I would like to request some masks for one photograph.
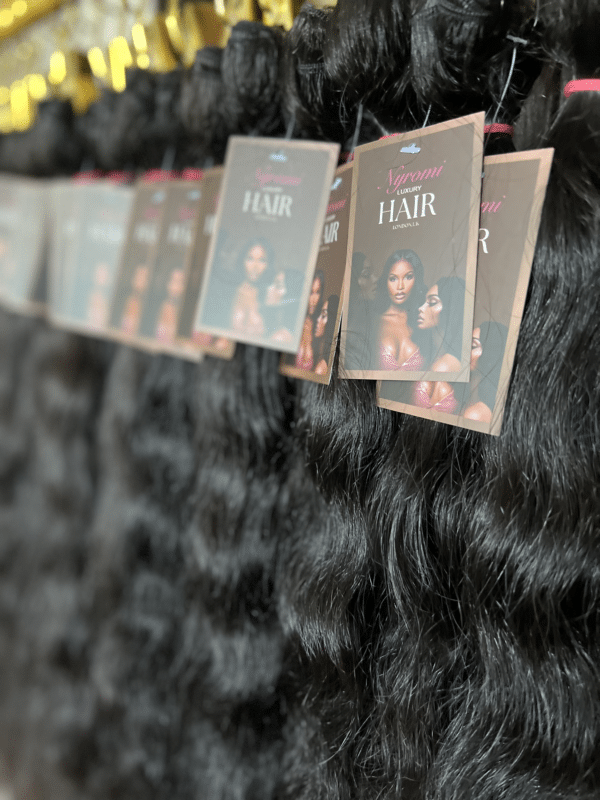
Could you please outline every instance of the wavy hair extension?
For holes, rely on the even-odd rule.
[[[83,145],[78,135],[75,114],[69,101],[53,99],[41,102],[38,106],[35,125],[28,131],[28,140],[26,150],[30,151],[31,167],[27,170],[29,175],[40,177],[54,177],[71,174],[79,169],[84,153]]]
[[[222,47],[207,46],[197,51],[195,58],[185,77],[182,89],[181,112],[182,122],[188,138],[188,159],[191,165],[202,167],[208,158],[217,163],[223,163],[228,134],[225,128],[225,121],[221,103],[225,88],[222,77],[221,68],[223,53]]]
[[[153,111],[150,123],[143,133],[143,138],[139,148],[142,166],[147,169],[164,166],[169,170],[173,166],[181,168],[186,166],[186,140],[181,116],[182,91],[184,72],[180,67],[166,73],[158,73],[155,77],[154,100]]]
[[[92,167],[107,171],[121,170],[130,165],[125,163],[112,143],[112,138],[116,133],[113,127],[113,121],[117,105],[121,98],[119,93],[107,87],[103,87],[100,97],[76,120],[76,129]]]
[[[343,144],[348,136],[339,108],[342,94],[325,75],[323,50],[327,39],[331,13],[323,9],[319,9],[307,3],[301,9],[285,39],[284,58],[284,105],[287,118],[294,121],[295,134],[306,138],[333,141]]]
[[[106,114],[102,119],[107,123],[106,134],[98,143],[98,160],[110,169],[129,169],[133,166],[143,169],[151,168],[143,150],[150,144],[146,133],[154,124],[157,85],[158,79],[156,74],[136,68],[127,70],[126,77],[126,88],[115,96],[107,90],[102,97],[104,109]],[[93,117],[93,112],[87,111]]]
[[[278,559],[277,592],[280,617],[286,637],[285,691],[288,714],[285,728],[286,750],[277,798],[343,798],[357,796],[362,773],[366,768],[359,746],[361,731],[369,715],[371,698],[369,657],[382,611],[381,574],[371,557],[371,533],[366,519],[364,503],[379,457],[397,427],[397,416],[374,406],[374,384],[367,381],[346,381],[336,376],[337,364],[329,387],[299,381],[294,428],[294,444],[281,514],[284,533]]]
[[[80,688],[78,642],[81,630],[71,622],[78,612],[82,574],[87,558],[87,536],[95,494],[97,472],[94,422],[112,349],[110,345],[54,331],[43,325],[37,332],[27,356],[27,393],[23,410],[28,412],[24,424],[31,427],[31,451],[16,500],[20,525],[18,548],[11,565],[19,597],[13,644],[9,650],[13,681],[3,714],[3,727],[10,737],[6,744],[14,789],[19,797],[32,790],[44,797],[67,797],[69,789],[60,774],[57,750],[66,708],[77,708]]]
[[[51,329],[39,320],[10,320],[17,340],[26,346],[19,353],[19,371],[12,370],[11,346],[3,350],[3,369],[11,370],[11,394],[5,397],[6,422],[10,421],[12,435],[3,437],[5,457],[13,459],[12,477],[2,480],[12,522],[3,527],[3,552],[11,551],[3,577],[4,599],[13,597],[10,624],[11,636],[2,653],[2,670],[10,676],[2,691],[2,748],[12,787],[19,798],[31,792],[43,797],[69,798],[75,790],[59,771],[57,749],[65,708],[76,708],[81,685],[77,652],[80,630],[70,624],[80,602],[80,586],[87,553],[87,535],[95,494],[97,472],[94,424],[113,347],[106,343],[81,338]],[[25,150],[29,163],[25,171],[32,175],[51,175],[53,162],[58,176],[73,162],[73,142],[64,133],[73,120],[63,107],[41,111],[41,133],[35,126],[25,135],[36,145],[35,159]],[[29,333],[21,340],[23,325]]]
[[[354,125],[359,104],[363,105],[366,111],[364,135],[368,132],[373,140],[390,130],[402,130],[411,93],[407,68],[410,54],[410,21],[412,10],[410,0],[394,0],[390,2],[373,4],[366,0],[339,0],[333,11],[324,45],[324,62],[327,79],[340,93],[338,116]]]
[[[282,711],[277,687],[281,662],[279,625],[272,598],[277,531],[273,519],[284,472],[289,404],[286,381],[277,374],[277,354],[240,346],[232,363],[208,358],[198,367],[169,358],[154,357],[136,371],[124,368],[126,348],[119,348],[100,426],[104,469],[92,534],[93,546],[88,573],[86,623],[95,636],[89,647],[90,692],[87,716],[69,738],[62,757],[65,769],[92,797],[193,797],[200,793],[215,799],[269,797],[278,769]],[[125,400],[116,397],[120,380],[125,380]],[[122,409],[117,417],[110,411],[113,404]]]
[[[596,144],[600,113],[598,93],[582,92],[565,99],[544,141],[556,151],[543,211],[526,310],[519,341],[502,436],[484,443],[478,468],[465,476],[472,481],[471,495],[458,516],[456,530],[464,545],[460,600],[465,636],[476,645],[478,669],[467,673],[454,713],[429,777],[429,796],[448,798],[597,797],[600,787],[599,720],[597,534],[598,496],[594,471],[598,445],[598,384],[596,367],[600,338],[594,295],[587,290],[598,278],[597,246],[600,194],[598,154]],[[597,51],[588,33],[598,25],[597,4],[549,2],[539,7],[549,50],[571,51],[564,61],[566,77],[588,78],[600,75]]]
[[[194,365],[164,356],[144,357],[122,346],[114,360],[99,422],[101,476],[95,515],[90,532],[90,556],[86,576],[82,621],[88,632],[88,678],[87,713],[63,736],[62,767],[89,797],[179,797],[171,763],[181,721],[177,684],[172,681],[172,663],[179,646],[186,606],[183,582],[185,559],[182,544],[182,530],[196,462],[192,444],[194,417],[190,404],[194,379]]]
[[[78,134],[78,127],[70,101],[55,99],[43,101],[38,105],[35,124],[26,131],[6,134],[0,138],[0,171],[32,177],[54,177],[71,174],[79,168],[84,153],[83,144]]]
[[[596,515],[594,489],[585,483],[596,448],[597,424],[593,413],[596,379],[591,369],[597,326],[594,312],[585,309],[586,288],[593,271],[598,199],[597,166],[593,159],[594,113],[566,103],[546,142],[557,154],[546,200],[526,312],[524,318],[502,436],[494,438],[406,419],[389,459],[386,483],[379,475],[376,510],[381,526],[382,555],[398,614],[410,622],[408,639],[401,649],[395,624],[389,626],[390,648],[378,660],[377,669],[391,722],[402,734],[403,762],[419,769],[420,796],[442,798],[594,797],[598,792],[597,655],[594,646],[596,587],[588,568],[596,559],[589,523]],[[395,730],[378,719],[377,731]],[[415,479],[410,491],[401,492],[408,478]],[[413,753],[407,748],[415,732]]]
[[[295,426],[295,437],[307,436],[310,447],[298,446],[299,463],[289,473],[303,486],[307,470],[315,475],[315,491],[325,499],[322,507],[304,497],[303,510],[321,535],[304,537],[303,526],[286,537],[279,581],[284,627],[305,670],[297,668],[296,703],[289,702],[296,719],[290,724],[284,796],[348,796],[374,797],[419,796],[435,752],[437,739],[448,723],[451,687],[461,681],[466,648],[456,611],[456,601],[440,599],[440,587],[452,586],[453,572],[439,559],[430,531],[431,508],[462,491],[460,461],[470,449],[463,432],[386,412],[368,410],[372,399],[370,383],[335,381],[326,389],[302,385],[298,412],[311,422]],[[328,53],[349,51],[358,44],[331,37]],[[338,498],[335,509],[344,521],[333,534],[331,492]],[[351,644],[343,652],[338,639],[352,630]],[[378,33],[370,32],[374,51],[381,45]],[[309,555],[313,544],[322,549],[312,562]],[[409,48],[400,41],[397,49],[408,58]],[[355,406],[335,401],[352,395]],[[495,96],[488,94],[487,106],[494,108]],[[403,548],[390,549],[402,536]],[[323,419],[331,419],[328,429],[321,428]],[[346,90],[351,97],[354,88],[349,80]]]
[[[225,93],[222,101],[226,124],[231,133],[264,136],[276,136],[283,133],[283,124],[281,102],[281,68],[283,37],[278,29],[267,27],[257,22],[241,21],[234,26],[223,52],[222,71]]]
[[[178,646],[185,610],[182,526],[196,460],[192,450],[194,365],[167,357],[151,356],[120,345],[112,363],[97,424],[100,473],[80,605],[72,620],[85,635],[84,655],[85,693],[81,713],[65,708],[64,714],[69,723],[61,733],[59,758],[62,770],[87,797],[173,797],[176,777],[171,774],[172,751],[179,732],[180,710],[174,698],[178,688],[170,680],[171,662]],[[114,127],[106,103],[100,115],[112,129],[105,164],[158,169],[162,164],[166,147],[177,142],[181,124],[170,119],[177,116],[181,76],[152,78],[150,85],[134,72],[129,98],[116,104]],[[159,82],[162,88],[150,105],[144,102],[144,91]],[[144,136],[134,143],[129,133],[147,125]]]
[[[181,745],[201,771],[197,778],[209,796],[219,798],[272,798],[275,778],[279,769],[282,706],[278,689],[281,666],[281,635],[273,594],[275,556],[280,534],[276,516],[286,468],[290,400],[286,381],[277,372],[277,353],[239,345],[232,363],[207,358],[199,371],[196,390],[198,422],[195,445],[200,455],[186,538],[188,544],[187,595],[189,604],[177,666],[181,705],[185,709]],[[203,754],[197,735],[203,731],[206,735]]]
[[[454,0],[414,0],[411,20],[410,83],[415,95],[415,121],[419,127],[427,117],[429,124],[484,110],[487,121],[513,123],[541,67],[538,37],[533,25],[531,4],[522,0],[511,0],[501,3],[490,0],[469,0],[465,3]],[[471,81],[474,75],[479,76],[476,82]]]

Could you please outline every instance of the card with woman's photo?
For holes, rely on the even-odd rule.
[[[231,137],[229,141],[214,233],[211,242],[193,331],[225,338],[295,354],[299,347],[332,183],[339,153],[339,146],[329,143],[242,137]]]
[[[484,164],[475,304],[470,361],[471,375],[469,383],[423,380],[410,383],[380,381],[378,385],[378,404],[383,407],[495,435],[500,433],[508,386],[512,369],[544,197],[554,151],[547,149],[486,157]],[[434,314],[436,306],[432,306],[425,313]]]
[[[214,167],[204,171],[201,186],[201,196],[196,216],[191,245],[186,255],[185,288],[178,320],[176,343],[181,350],[195,357],[206,354],[229,360],[235,354],[235,342],[225,337],[208,334],[193,329],[193,325],[201,287],[205,271],[206,260],[215,224],[218,202],[224,172],[223,167]]]
[[[342,294],[346,263],[351,190],[352,186],[352,163],[338,168],[335,174],[324,224],[315,272],[313,276],[300,345],[296,355],[282,355],[280,369],[282,374],[324,384],[330,382],[340,323]]]
[[[121,255],[120,266],[115,284],[109,319],[109,325],[115,337],[125,341],[132,341],[137,337],[141,320],[142,310],[149,287],[165,211],[165,203],[167,195],[165,183],[140,182],[135,189],[127,233]]]
[[[484,114],[479,113],[361,146],[355,150],[350,229],[341,336],[340,374],[349,378],[376,378],[397,381],[430,380],[442,376],[457,382],[468,382],[477,252],[477,238],[481,185]]]
[[[130,187],[114,185],[103,181],[97,181],[92,183],[72,186],[73,201],[80,217],[80,222],[69,247],[64,253],[62,268],[63,278],[61,306],[55,311],[54,319],[56,323],[71,330],[91,334],[104,332],[108,323],[111,301],[128,223],[132,200],[132,191]]]
[[[202,185],[200,181],[175,181],[164,184],[166,192],[165,211],[154,264],[144,302],[137,336],[148,341],[148,346],[153,347],[158,351],[192,358],[192,351],[179,346],[176,340],[178,321],[183,304],[186,286],[186,270],[188,255],[192,248],[202,195]],[[199,351],[195,352],[194,358],[199,358]]]
[[[43,267],[47,244],[49,184],[45,181],[27,178],[5,176],[2,180],[0,190],[0,301],[11,310],[21,313],[35,313],[34,288]]]

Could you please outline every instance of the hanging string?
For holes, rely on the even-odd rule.
[[[492,126],[494,126],[496,122],[512,79],[516,62],[518,45],[528,45],[528,41],[524,39],[507,34],[506,38],[513,42],[513,47],[510,65],[507,78],[504,85],[500,98],[494,113],[489,131],[485,140],[486,145],[492,132]]]
[[[284,138],[286,140],[290,140],[292,139],[296,124],[296,117],[294,112],[289,121],[287,126],[286,131]]]
[[[364,109],[363,113],[365,117],[375,125],[379,130],[379,131],[382,136],[388,136],[392,133],[384,127],[370,110]]]
[[[423,128],[427,126],[427,122],[428,122],[432,107],[432,105],[430,104],[426,115],[425,120],[423,124]]]
[[[353,154],[358,144],[363,117],[363,111],[364,111],[362,102],[358,104],[357,112],[357,116],[355,128],[353,136],[351,143],[350,155]]]
[[[176,154],[176,149],[174,145],[169,145],[165,151],[162,161],[160,169],[165,172],[171,172],[174,166]]]

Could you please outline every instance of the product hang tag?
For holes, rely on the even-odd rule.
[[[202,192],[192,239],[192,244],[186,257],[185,292],[178,321],[177,336],[177,343],[184,351],[197,355],[204,353],[226,359],[231,359],[235,351],[235,343],[230,339],[192,330],[201,287],[205,272],[206,261],[212,234],[214,230],[218,203],[221,190],[224,170],[221,166],[205,170],[202,183]]]
[[[42,267],[45,250],[45,240],[47,228],[48,186],[44,181],[26,178],[3,179],[0,206],[0,296],[8,308],[21,313],[31,313],[35,311],[32,302],[32,296],[37,277]]]
[[[197,359],[199,354],[176,343],[178,321],[185,294],[186,285],[185,281],[188,255],[191,250],[202,198],[202,183],[198,181],[180,181],[167,184],[164,217],[149,287],[143,306],[138,336],[147,340],[156,351]]]
[[[337,168],[331,189],[316,266],[312,281],[299,349],[295,355],[282,355],[280,370],[282,374],[329,385],[341,316],[341,302],[346,265],[352,182],[352,163]]]
[[[9,283],[8,290],[9,300],[14,310],[24,313],[40,313],[34,303],[35,289],[44,266],[47,247],[49,199],[49,182],[38,180],[25,180],[20,184],[19,199],[20,212],[16,235],[16,252],[18,268]]]
[[[454,381],[468,381],[470,343],[473,314],[483,147],[484,113],[479,113],[358,147],[355,152],[350,230],[341,340],[340,374],[346,377],[407,381],[444,376]],[[427,310],[427,296],[434,288],[444,299],[444,311],[433,325]]]
[[[50,229],[48,262],[49,272],[48,280],[49,302],[49,313],[51,318],[56,324],[60,324],[67,304],[66,295],[66,277],[67,265],[70,261],[72,251],[80,235],[80,229],[83,223],[82,209],[78,203],[80,187],[75,181],[59,180],[53,182],[50,191],[50,204],[49,223]]]
[[[480,223],[475,308],[470,355],[471,377],[468,384],[422,381],[409,384],[381,380],[378,386],[378,405],[417,416],[435,420],[486,433],[498,435],[500,431],[533,258],[535,245],[553,154],[552,149],[485,157]]]
[[[109,325],[115,337],[130,343],[137,336],[141,319],[142,308],[150,285],[164,216],[167,193],[167,184],[142,182],[136,185],[132,202],[131,212],[113,295],[109,320]]]
[[[330,192],[339,153],[339,145],[325,143],[235,136],[229,139],[222,190],[217,214],[216,229],[211,241],[194,330],[290,353],[298,351]]]
[[[107,327],[111,301],[133,197],[132,188],[103,182],[75,186],[75,203],[82,220],[77,230],[77,235],[65,257],[63,268],[64,280],[62,305],[55,317],[57,323],[69,329],[85,333],[105,332]]]

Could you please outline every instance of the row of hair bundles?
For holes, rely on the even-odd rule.
[[[239,345],[231,363],[207,358],[199,366],[54,331],[42,322],[1,314],[4,357],[0,366],[1,641],[0,764],[18,797],[110,799],[209,797],[216,800],[405,800],[593,799],[600,794],[600,685],[598,643],[598,423],[600,334],[594,292],[600,219],[599,97],[588,91],[561,101],[558,90],[570,79],[598,76],[598,8],[594,0],[442,0],[340,1],[332,12],[304,6],[287,35],[251,22],[236,25],[225,48],[203,48],[191,68],[160,76],[134,71],[123,94],[108,91],[79,119],[63,104],[47,103],[31,131],[0,138],[0,168],[34,176],[69,175],[83,164],[109,171],[220,164],[229,134],[290,136],[338,141],[344,147],[484,109],[487,123],[516,124],[516,146],[556,148],[501,437],[490,437],[376,408],[373,383],[334,375],[329,387],[280,377],[274,352]],[[488,134],[486,154],[515,149],[506,134]]]

